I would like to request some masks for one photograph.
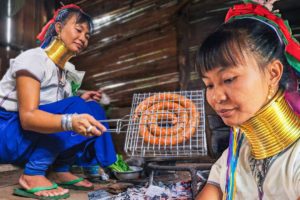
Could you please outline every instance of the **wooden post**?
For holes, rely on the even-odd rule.
[[[177,43],[178,61],[179,75],[180,73],[179,82],[180,90],[186,90],[188,89],[188,85],[190,80],[191,66],[189,54],[189,23],[188,14],[187,9],[188,11],[189,4],[187,4],[183,9],[178,12],[178,18],[176,26],[177,32]]]

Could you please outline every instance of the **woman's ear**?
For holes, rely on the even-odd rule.
[[[283,67],[284,67],[281,61],[277,59],[273,61],[268,65],[268,68],[270,84],[276,86],[274,85],[279,85],[279,83],[283,73]]]
[[[58,36],[60,35],[62,28],[62,23],[60,22],[56,22],[55,25],[55,30]]]

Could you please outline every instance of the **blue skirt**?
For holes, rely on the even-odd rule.
[[[0,108],[0,163],[10,163],[25,166],[24,174],[33,175],[44,175],[50,166],[52,167],[54,171],[61,172],[68,171],[71,165],[76,162],[82,165],[95,164],[95,162],[103,167],[107,167],[116,161],[116,154],[110,133],[106,132],[99,137],[84,137],[72,131],[68,131],[50,134],[44,134],[23,130],[20,124],[19,116],[18,112],[10,112]],[[54,103],[42,105],[38,108],[44,111],[55,114],[67,114],[76,113],[80,114],[85,113],[92,115],[95,119],[100,120],[106,119],[104,110],[99,104],[93,101],[85,102],[81,97],[71,97]],[[108,129],[108,123],[103,123],[107,127]]]

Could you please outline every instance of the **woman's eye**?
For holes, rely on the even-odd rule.
[[[213,87],[213,85],[212,84],[208,84],[207,86],[206,84],[206,89],[212,89]]]
[[[233,78],[226,79],[225,78],[224,83],[229,84],[233,82],[236,78],[237,77],[231,77]]]
[[[81,29],[77,29],[76,28],[77,32],[81,33],[83,31]]]

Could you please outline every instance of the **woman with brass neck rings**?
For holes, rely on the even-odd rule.
[[[300,74],[296,66],[287,60],[286,49],[287,43],[281,32],[281,28],[275,27],[273,23],[259,16],[258,10],[265,12],[267,17],[270,12],[265,7],[254,4],[246,4],[234,7],[232,12],[235,17],[230,17],[231,13],[227,14],[227,21],[204,41],[197,54],[196,63],[201,73],[203,82],[206,86],[206,94],[207,100],[210,105],[228,126],[232,127],[229,146],[222,155],[212,167],[207,183],[196,199],[200,200],[233,199],[270,199],[274,200],[291,199],[295,200],[300,198],[300,121],[296,108],[300,100],[299,95],[296,90],[296,81],[292,78]],[[290,101],[287,95],[293,93],[298,102]],[[243,17],[242,12],[247,12]]]
[[[106,131],[107,124],[98,123],[105,115],[103,109],[94,100],[98,101],[101,96],[100,92],[94,91],[88,92],[79,97],[73,95],[80,85],[82,80],[82,74],[68,61],[72,57],[80,53],[87,47],[92,29],[92,22],[90,17],[77,6],[71,4],[63,7],[56,11],[53,18],[43,29],[37,38],[42,42],[41,46],[24,52],[10,62],[10,67],[0,83],[0,163],[11,163],[24,166],[24,171],[19,180],[22,188],[13,190],[15,195],[34,198],[53,199],[67,198],[69,194],[68,188],[87,190],[93,189],[92,183],[76,176],[69,172],[71,165],[77,160],[85,164],[97,163],[104,167],[111,165],[117,160],[111,137]],[[50,167],[52,171],[45,177]]]

